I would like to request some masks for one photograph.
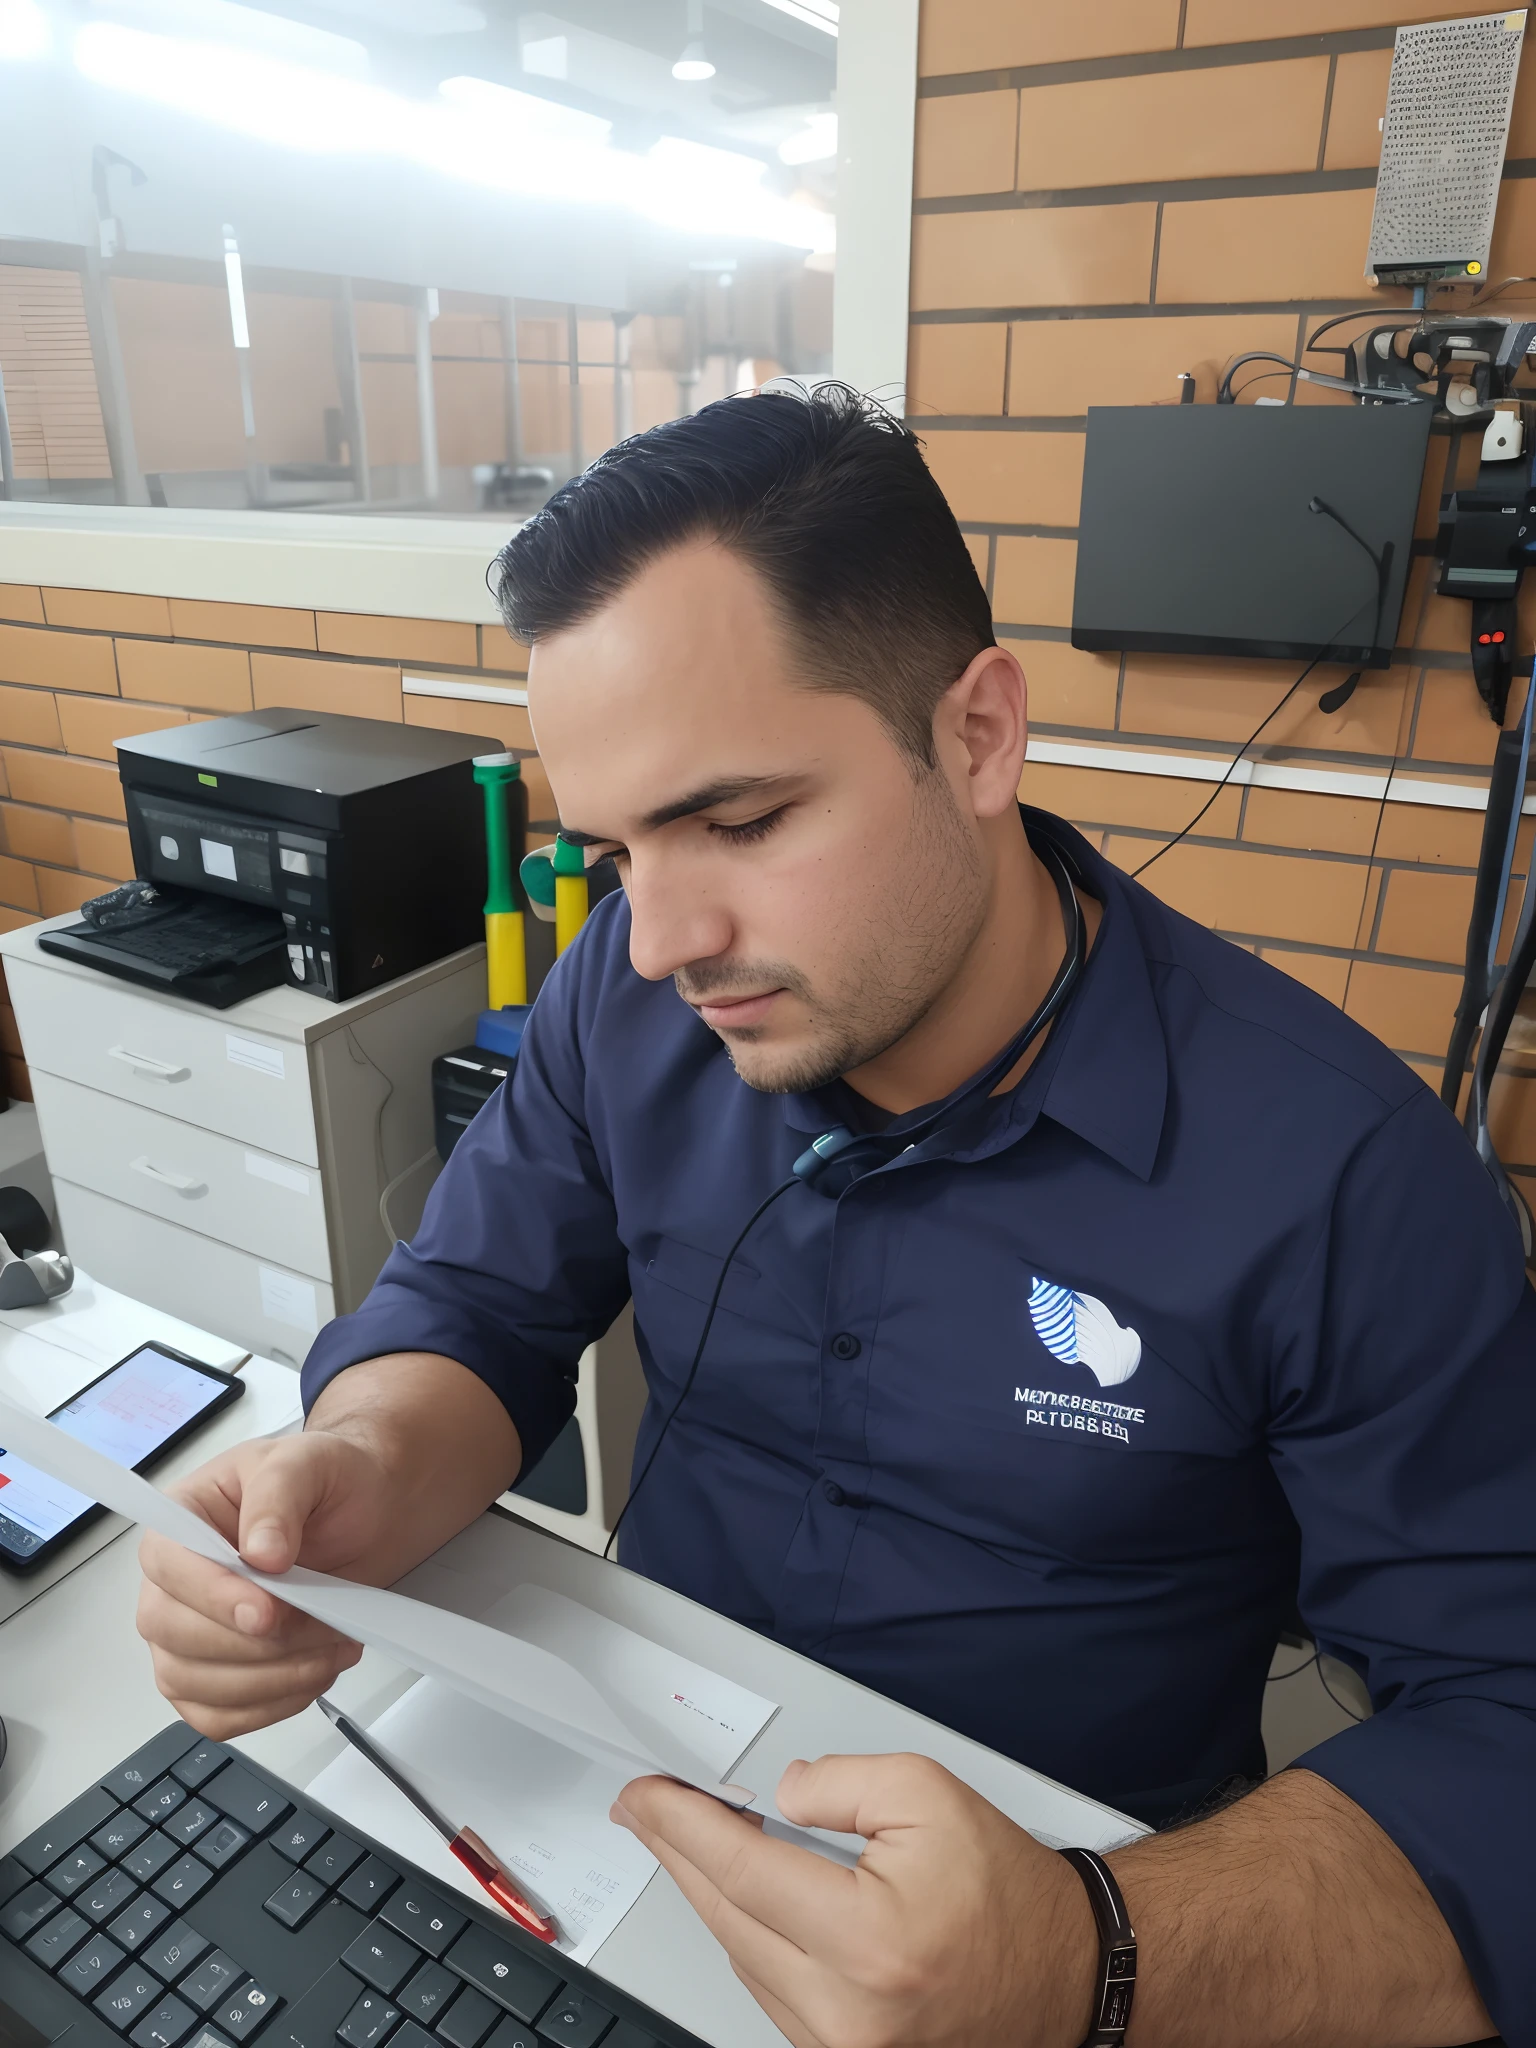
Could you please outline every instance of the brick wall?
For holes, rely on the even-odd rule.
[[[492,735],[510,747],[532,744],[527,715],[521,708],[404,694],[403,673],[516,686],[526,676],[526,652],[498,627],[0,584],[0,930],[63,913],[133,873],[113,741],[140,732],[266,706],[289,705]],[[7,1087],[14,1097],[31,1095],[13,1014],[7,1002],[0,1009]],[[537,761],[524,768],[534,820],[552,821],[554,804]]]
[[[1294,680],[1295,666],[1211,658],[1087,655],[1068,644],[1087,405],[1174,401],[1179,372],[1194,371],[1201,402],[1237,353],[1264,348],[1292,357],[1311,328],[1338,310],[1403,302],[1362,280],[1395,24],[1487,11],[1471,0],[1414,8],[1357,0],[923,0],[915,183],[908,407],[985,576],[1002,636],[1030,675],[1032,731],[1042,739],[1229,756]],[[1255,786],[1224,791],[1197,830],[1145,877],[1165,899],[1338,1002],[1437,1086],[1459,980],[1482,818],[1478,811]],[[1496,737],[1467,668],[1468,606],[1430,596],[1421,559],[1404,605],[1398,665],[1368,674],[1346,709],[1327,717],[1316,700],[1341,671],[1320,672],[1272,723],[1254,756],[1294,768],[1485,779]],[[1123,867],[1135,868],[1201,808],[1213,785],[1192,779],[1032,763],[1023,794],[1072,818]],[[1536,269],[1536,58],[1526,52],[1489,272],[1494,280]],[[1518,1024],[1495,1101],[1495,1134],[1507,1159],[1536,1171],[1535,1012]],[[1433,442],[1417,532],[1433,535],[1447,442]],[[1530,312],[1529,288],[1504,294],[1498,310]],[[1302,385],[1299,402],[1350,402]],[[1285,374],[1248,391],[1287,394]]]

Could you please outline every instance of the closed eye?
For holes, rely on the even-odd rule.
[[[727,825],[711,822],[708,827],[712,835],[734,845],[749,845],[767,836],[785,816],[790,806],[786,803],[758,818],[736,825]]]

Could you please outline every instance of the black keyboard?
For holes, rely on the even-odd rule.
[[[6,2048],[44,2048],[70,2030],[74,2048],[383,2048],[642,2048],[705,2048],[687,2032],[456,1891],[447,1897],[416,1870],[223,1745],[205,1740],[178,1720],[0,1860],[0,2043]]]

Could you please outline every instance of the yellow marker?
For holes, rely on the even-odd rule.
[[[580,931],[589,912],[589,893],[583,849],[557,837],[554,848],[556,954],[563,953]]]
[[[525,924],[517,866],[526,825],[526,799],[517,760],[508,752],[498,756],[476,757],[473,766],[474,779],[485,789],[488,872],[488,888],[485,910],[488,1004],[491,1009],[528,1003]]]

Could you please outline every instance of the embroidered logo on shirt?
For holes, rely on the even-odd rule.
[[[1141,1342],[1138,1332],[1120,1325],[1103,1302],[1037,1276],[1032,1279],[1029,1307],[1031,1319],[1042,1344],[1060,1363],[1086,1365],[1102,1387],[1118,1386],[1133,1376],[1141,1359]]]

